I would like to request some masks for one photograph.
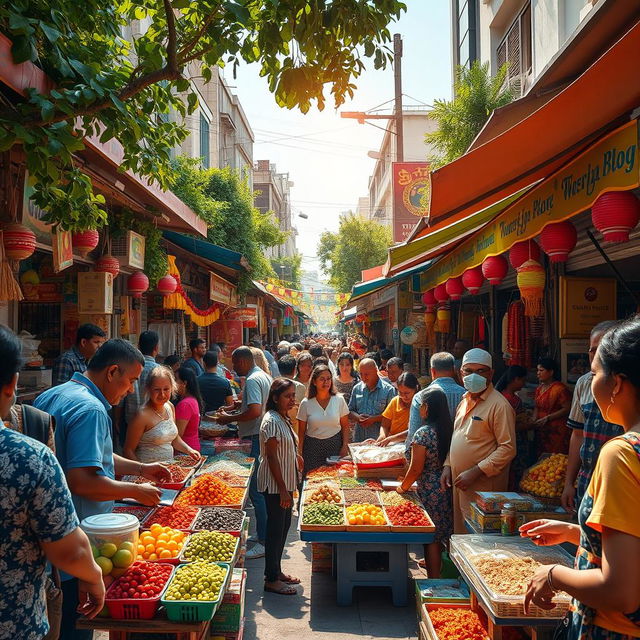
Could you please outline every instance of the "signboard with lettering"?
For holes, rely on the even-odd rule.
[[[235,306],[237,303],[236,287],[235,286],[213,272],[210,272],[210,287],[209,296],[210,300],[229,306]]]
[[[547,179],[501,213],[494,221],[466,240],[454,251],[450,253],[421,275],[421,290],[425,291],[453,277],[460,276],[468,269],[481,264],[487,257],[501,254],[510,249],[514,243],[536,237],[547,224],[567,219],[591,207],[594,201],[605,191],[631,189],[639,186],[637,121],[633,121],[606,136],[566,166]]]
[[[425,162],[394,162],[392,166],[393,182],[393,209],[392,213],[393,225],[393,241],[397,243],[406,241],[414,228],[420,217],[428,217],[429,213],[428,205],[431,193],[431,182],[429,164]]]
[[[257,327],[257,307],[248,307],[240,307],[228,310],[225,314],[225,320],[242,322],[245,328],[253,328]]]
[[[559,292],[560,299],[559,338],[588,338],[593,327],[601,322],[608,320],[615,320],[617,316],[616,301],[616,279],[610,279],[567,277],[561,276]]]

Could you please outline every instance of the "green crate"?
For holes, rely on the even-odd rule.
[[[229,582],[231,574],[231,566],[227,563],[210,563],[226,568],[226,575],[218,599],[214,601],[171,600],[164,599],[164,591],[161,599],[161,603],[165,608],[168,620],[175,622],[203,622],[212,619],[216,612],[226,592]],[[181,567],[187,565],[180,565],[174,572],[178,572]]]

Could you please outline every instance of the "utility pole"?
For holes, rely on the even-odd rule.
[[[404,162],[404,146],[403,123],[402,77],[402,58],[403,48],[402,39],[400,34],[394,34],[394,74],[395,96],[395,110],[396,134],[396,162]]]

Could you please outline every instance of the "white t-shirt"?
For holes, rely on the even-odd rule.
[[[316,398],[309,399],[305,398],[301,402],[297,417],[299,421],[307,422],[306,435],[319,439],[326,439],[334,436],[341,431],[340,418],[349,414],[349,409],[342,395],[338,394],[331,397],[326,409],[321,408]]]

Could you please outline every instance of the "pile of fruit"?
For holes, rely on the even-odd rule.
[[[345,504],[365,503],[378,505],[380,502],[376,492],[366,488],[361,488],[359,489],[348,489],[344,490]]]
[[[371,504],[366,503],[362,504],[352,504],[346,508],[347,521],[349,525],[385,525],[387,524],[385,516],[381,507]]]
[[[176,504],[217,506],[218,505],[237,505],[242,503],[245,491],[243,488],[236,488],[232,487],[213,475],[208,474],[200,477],[190,486],[181,493],[176,501]]]
[[[523,490],[538,496],[550,498],[561,497],[567,468],[568,457],[563,454],[553,454],[542,460],[530,468],[525,474],[520,485]]]
[[[178,568],[163,598],[168,601],[184,600],[215,601],[219,599],[221,590],[228,570],[215,564],[203,563],[194,563]]]
[[[225,470],[217,470],[209,472],[213,475],[217,477],[231,486],[245,487],[248,483],[248,477],[239,475],[235,473]]]
[[[146,560],[153,561],[173,559],[178,557],[182,550],[187,534],[181,531],[157,524],[153,524],[148,531],[144,531],[140,536],[137,549],[138,553],[137,560]]]
[[[109,576],[116,578],[124,574],[127,568],[131,566],[135,559],[135,547],[133,542],[127,540],[122,542],[117,545],[112,542],[106,542],[98,546],[92,544],[91,546],[93,557],[100,568],[103,576]]]
[[[138,562],[131,567],[117,580],[113,584],[109,590],[107,599],[148,599],[157,598],[163,590],[173,569],[171,565],[145,562]]]
[[[240,531],[244,517],[242,512],[236,509],[231,509],[215,507],[206,507],[202,509],[193,527],[196,530],[232,531]]]
[[[402,504],[397,506],[390,506],[386,507],[386,512],[392,525],[399,527],[431,527],[432,523],[423,510],[412,502],[406,501]]]
[[[153,511],[153,507],[121,506],[117,506],[113,508],[113,513],[124,513],[133,515],[137,517],[140,522],[141,522]]]
[[[145,526],[150,527],[155,524],[165,527],[166,526],[175,529],[189,530],[198,512],[198,507],[182,505],[177,505],[173,506],[167,506],[159,507],[147,520]]]
[[[343,510],[341,506],[325,502],[307,505],[304,509],[303,525],[332,526],[339,526],[344,525],[344,519]]]
[[[488,636],[487,630],[482,624],[480,619],[476,613],[470,610],[460,609],[435,609],[428,612],[435,631],[439,640],[486,640]]]
[[[196,561],[219,562],[231,562],[234,555],[238,539],[230,534],[213,531],[200,531],[191,536],[184,552],[184,559],[188,562]]]
[[[342,497],[339,491],[325,483],[321,485],[315,490],[308,492],[306,503],[315,503],[326,502],[336,504],[342,504]]]

